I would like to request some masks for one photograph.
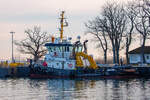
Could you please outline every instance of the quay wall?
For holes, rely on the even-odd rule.
[[[29,67],[19,66],[17,67],[0,67],[0,78],[11,77],[28,77],[30,73],[30,68]]]

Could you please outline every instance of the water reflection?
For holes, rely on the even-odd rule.
[[[39,79],[0,79],[0,98],[3,100],[150,100],[150,79],[121,79],[123,80],[115,79],[77,79],[73,80],[69,79],[47,79],[43,80]]]

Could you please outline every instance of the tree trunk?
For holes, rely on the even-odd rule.
[[[39,58],[37,55],[34,55],[34,62],[37,62]]]
[[[116,56],[116,63],[119,64],[119,44],[116,38],[115,40],[115,44]]]
[[[116,53],[116,63],[119,64],[119,48],[117,48]]]
[[[145,58],[144,50],[146,38],[144,36],[143,41],[143,42],[141,50],[142,59],[142,63],[146,63]]]
[[[104,50],[104,62],[106,65],[107,61],[107,50],[108,49]]]
[[[126,64],[129,64],[129,54],[128,56],[129,49],[128,40],[128,36],[126,39]]]
[[[116,62],[116,54],[115,47],[113,47],[113,64],[117,63]]]
[[[129,47],[127,45],[126,50],[126,64],[129,64],[129,57],[128,53],[129,51]]]

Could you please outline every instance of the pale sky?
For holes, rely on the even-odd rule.
[[[15,40],[20,40],[24,38],[24,30],[28,28],[33,28],[34,24],[35,25],[41,26],[42,30],[48,32],[49,34],[53,34],[58,33],[59,21],[58,17],[62,10],[65,10],[65,15],[67,18],[68,22],[70,26],[67,28],[65,28],[65,35],[73,36],[75,39],[77,35],[81,35],[82,36],[86,30],[85,31],[84,23],[92,19],[98,15],[101,7],[104,3],[103,0],[0,0],[0,52],[0,60],[3,59],[10,59],[11,57],[11,36],[10,31],[14,31],[15,32],[14,36]],[[23,55],[21,55],[16,51],[16,47],[15,46],[15,51],[14,53],[15,57],[23,57]],[[94,48],[93,48],[88,51],[92,54]],[[86,36],[81,38],[86,39]],[[94,53],[94,57],[95,55],[97,53]]]

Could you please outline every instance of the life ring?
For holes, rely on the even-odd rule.
[[[47,63],[44,61],[42,65],[45,67],[47,67]]]
[[[69,67],[71,68],[73,65],[72,64],[68,64]]]

